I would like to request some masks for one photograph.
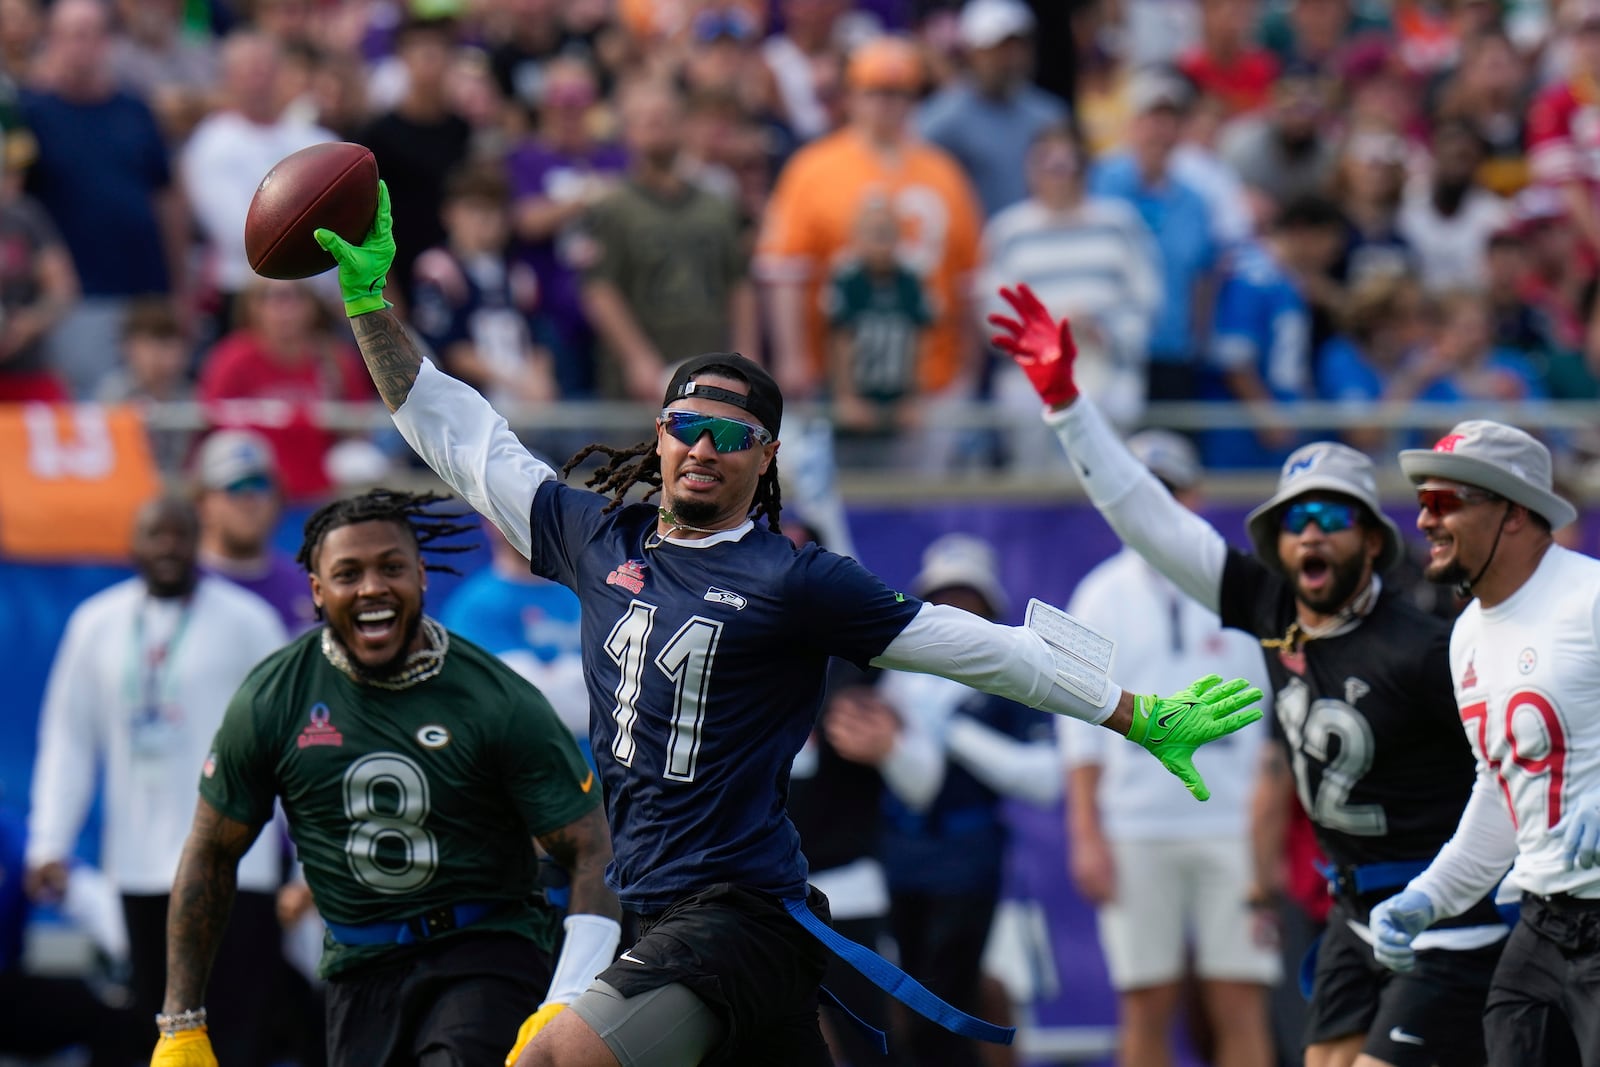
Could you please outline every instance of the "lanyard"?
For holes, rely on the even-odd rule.
[[[158,716],[163,696],[171,697],[173,668],[181,641],[185,635],[192,613],[194,593],[184,597],[178,619],[166,641],[147,649],[145,639],[145,615],[152,598],[147,596],[135,613],[127,682],[128,695],[136,710],[136,716]]]

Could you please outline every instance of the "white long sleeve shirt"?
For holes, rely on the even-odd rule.
[[[425,359],[406,400],[393,414],[395,425],[414,450],[458,495],[491,520],[525,557],[531,553],[531,501],[539,485],[557,476],[552,468],[532,455],[478,392],[440,371]],[[1033,708],[1101,724],[1120,701],[1122,690],[1109,680],[1095,702],[1080,697],[1058,677],[1055,656],[1043,638],[1028,629],[998,625],[951,606],[926,604],[872,664],[879,667],[941,675]],[[740,527],[713,535],[721,540],[738,540],[754,529],[748,521]]]
[[[198,782],[216,730],[237,687],[256,663],[285,644],[287,636],[275,610],[259,597],[220,578],[203,575],[187,602],[151,598],[140,578],[126,580],[86,600],[72,613],[52,667],[40,721],[38,754],[32,786],[27,852],[29,866],[66,859],[73,851],[96,788],[98,765],[105,773],[101,867],[120,891],[133,894],[169,893],[196,806]],[[277,889],[280,863],[276,835],[264,833],[239,865],[239,889],[267,892]]]
[[[1477,781],[1456,833],[1412,886],[1428,894],[1441,918],[1459,913],[1489,891],[1510,866],[1510,884],[1537,895],[1564,893],[1600,900],[1600,869],[1566,869],[1561,839],[1550,832],[1579,798],[1600,789],[1600,712],[1594,697],[1600,690],[1600,561],[1553,545],[1525,584],[1508,599],[1489,609],[1474,599],[1456,621],[1451,638],[1451,669],[1464,727],[1477,760]]]
[[[1142,692],[1170,693],[1209,673],[1245,678],[1268,694],[1271,690],[1259,642],[1249,634],[1222,628],[1216,613],[1201,606],[1153,569],[1134,549],[1126,548],[1093,569],[1078,585],[1067,611],[1117,642],[1111,669]],[[1134,744],[1105,731],[1062,720],[1056,726],[1066,769],[1089,765],[1100,766],[1099,807],[1107,836],[1115,841],[1242,836],[1248,829],[1250,797],[1260,746],[1267,736],[1267,719],[1203,747],[1195,755],[1195,763],[1213,793],[1208,804],[1195,804],[1182,783]]]

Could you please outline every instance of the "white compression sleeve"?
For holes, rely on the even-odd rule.
[[[1058,751],[1052,742],[1022,742],[960,714],[952,719],[946,737],[946,747],[950,757],[964,767],[977,779],[1000,795],[1018,798],[1039,805],[1049,804],[1062,796],[1063,776]]]
[[[459,495],[481,514],[489,518],[525,558],[531,555],[531,504],[538,485],[557,476],[552,468],[528,452],[504,420],[475,389],[440,371],[425,358],[409,394],[392,416],[397,428],[417,454]]]
[[[1490,775],[1479,773],[1454,835],[1440,850],[1426,871],[1412,880],[1408,887],[1425,893],[1434,906],[1436,918],[1446,918],[1463,913],[1493,888],[1510,868],[1517,855],[1516,831],[1497,785]]]
[[[587,989],[597,975],[612,963],[620,940],[621,930],[618,922],[606,917],[585,912],[567,915],[564,921],[565,939],[543,1004],[559,1003],[568,1004]]]
[[[1043,418],[1056,432],[1091,501],[1121,539],[1191,598],[1213,612],[1219,609],[1220,587],[1228,547],[1220,534],[1203,519],[1181,505],[1127,449],[1091,401],[1082,396],[1062,412],[1047,412]]]
[[[1100,705],[1090,704],[1057,681],[1054,654],[1041,636],[1025,628],[1002,626],[948,605],[924,604],[912,621],[891,642],[884,652],[872,661],[873,666],[939,675],[1034,708],[1099,724],[1109,717],[1123,691],[1109,680]]]

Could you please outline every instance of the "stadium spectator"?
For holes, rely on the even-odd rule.
[[[147,405],[193,401],[195,387],[189,376],[189,348],[170,298],[145,296],[131,302],[122,323],[120,338],[121,358],[118,367],[102,379],[95,399],[98,403]],[[195,431],[179,427],[159,427],[147,424],[146,431],[154,460],[165,477],[180,476],[189,461]]]
[[[619,105],[630,162],[627,181],[591,207],[586,228],[592,244],[582,290],[583,304],[603,345],[597,372],[602,397],[653,400],[678,353],[734,349],[754,356],[759,353],[756,300],[732,204],[688,183],[676,170],[683,139],[683,100],[671,84],[642,79],[623,86]]]
[[[1528,115],[1526,133],[1530,177],[1533,184],[1551,187],[1559,191],[1565,213],[1581,239],[1589,260],[1600,256],[1600,213],[1595,204],[1595,191],[1600,179],[1595,150],[1600,147],[1600,125],[1593,121],[1595,110],[1587,87],[1600,72],[1600,4],[1590,0],[1579,0],[1564,7],[1572,69],[1565,79],[1540,90]]]
[[[492,656],[452,636],[421,610],[427,569],[454,546],[435,542],[474,527],[427,511],[437,497],[374,490],[313,512],[299,555],[325,623],[269,657],[234,692],[214,737],[173,890],[168,971],[153,1067],[215,1061],[206,1032],[208,977],[233,900],[230,890],[240,859],[281,804],[327,933],[317,973],[327,979],[328,1059],[338,1065],[429,1061],[481,1064],[500,1061],[524,1012],[574,995],[613,957],[619,934],[617,902],[603,882],[611,852],[590,770],[543,697]],[[561,955],[552,950],[559,916],[534,898],[538,845],[572,875]]]
[[[924,73],[920,55],[907,41],[882,37],[861,46],[851,55],[848,71],[849,125],[800,149],[781,173],[768,208],[757,252],[757,270],[769,296],[768,325],[773,347],[773,367],[787,394],[796,399],[815,397],[826,387],[826,323],[818,297],[837,255],[848,246],[864,199],[887,195],[901,224],[901,245],[910,265],[922,276],[936,316],[918,363],[919,387],[929,397],[966,397],[975,384],[978,349],[970,317],[972,272],[976,269],[981,222],[980,207],[958,165],[944,151],[919,139],[908,124],[915,96],[923,87]],[[817,188],[830,189],[829,197],[816,196]]]
[[[1265,726],[1240,732],[1198,754],[1216,788],[1203,808],[1141,766],[1131,747],[1064,719],[1057,728],[1066,778],[1069,870],[1079,891],[1097,910],[1101,946],[1119,1002],[1118,1064],[1147,1067],[1174,1062],[1172,1035],[1189,946],[1209,1031],[1215,1038],[1214,1062],[1238,1067],[1267,1067],[1273,1061],[1265,996],[1280,974],[1275,945],[1263,943],[1257,916],[1239,906],[1254,886],[1250,839],[1250,783],[1266,734]],[[1066,609],[1116,643],[1115,668],[1161,690],[1200,667],[1249,678],[1265,691],[1268,684],[1260,646],[1245,633],[1223,629],[1216,615],[1182,593],[1129,546],[1085,575]],[[1150,429],[1127,439],[1128,450],[1189,510],[1197,510],[1202,498],[1200,459],[1186,437]]]
[[[1501,31],[1486,31],[1464,40],[1461,61],[1453,75],[1438,89],[1434,116],[1436,124],[1452,120],[1470,124],[1486,147],[1487,154],[1477,176],[1480,185],[1502,198],[1516,195],[1529,181],[1529,170],[1524,128],[1529,114],[1529,91],[1527,63],[1508,37]]]
[[[760,125],[767,133],[774,158],[781,163],[792,153],[797,140],[782,116],[782,104],[775,77],[760,48],[762,28],[751,7],[741,0],[703,4],[689,23],[689,45],[680,75],[687,97],[692,101],[702,96],[724,97],[736,103],[739,114]]]
[[[1391,410],[1413,401],[1443,403],[1458,399],[1458,393],[1448,380],[1451,368],[1447,349],[1432,344],[1430,308],[1415,279],[1397,274],[1379,274],[1358,284],[1350,294],[1342,318],[1342,331],[1323,346],[1317,357],[1317,392],[1320,398],[1367,412],[1381,407]],[[1340,439],[1371,456],[1388,456],[1405,441],[1404,435],[1382,427],[1357,425],[1342,430]]]
[[[1275,691],[1274,743],[1258,776],[1255,812],[1282,812],[1298,790],[1329,864],[1329,893],[1336,899],[1313,967],[1306,1063],[1350,1064],[1365,1056],[1395,1067],[1484,1062],[1482,1034],[1461,1021],[1478,1019],[1506,930],[1488,896],[1466,909],[1429,947],[1425,966],[1403,983],[1373,967],[1370,945],[1355,931],[1372,906],[1431,860],[1453,831],[1472,788],[1473,753],[1461,737],[1453,700],[1446,623],[1401,599],[1381,577],[1402,551],[1399,530],[1380,508],[1373,464],[1340,443],[1316,442],[1290,454],[1273,495],[1246,520],[1254,554],[1230,548],[1217,530],[1178,504],[1124,447],[1073,381],[1070,325],[1053,320],[1026,290],[1012,295],[1020,320],[997,319],[999,345],[1017,358],[1048,404],[1048,416],[1091,500],[1121,538],[1189,596],[1262,641]],[[1283,845],[1256,834],[1256,848],[1277,857]],[[1257,886],[1256,899],[1273,899],[1281,886]],[[1278,874],[1272,864],[1257,862],[1263,877]]]
[[[1134,208],[1123,200],[1087,195],[1084,186],[1088,161],[1071,126],[1054,126],[1042,131],[1025,157],[1031,198],[1002,212],[988,223],[983,234],[983,293],[995,293],[1006,279],[1028,284],[1051,311],[1082,324],[1081,372],[1084,385],[1119,426],[1132,427],[1144,411],[1148,339],[1161,298],[1160,253],[1151,232]],[[1020,416],[1010,433],[1010,461],[1020,469],[1039,469],[1054,452],[1054,444],[1036,424],[1037,398],[1021,372],[1008,361],[1001,361],[993,388],[997,401]],[[987,311],[1003,310],[997,296],[987,301]]]
[[[257,279],[241,301],[241,326],[221,339],[207,354],[199,377],[198,394],[217,425],[256,429],[272,443],[286,498],[293,503],[311,500],[325,493],[334,483],[326,459],[340,436],[318,422],[314,408],[320,402],[353,402],[371,399],[371,390],[350,347],[330,334],[324,311],[305,282]]]
[[[50,367],[48,341],[51,333],[73,307],[79,296],[78,280],[70,252],[40,203],[14,189],[6,178],[9,168],[0,160],[0,402],[64,401],[70,398],[60,378]]]
[[[491,565],[466,578],[442,605],[438,620],[447,629],[491,652],[540,690],[565,725],[570,729],[588,759],[589,711],[580,653],[581,624],[579,603],[570,589],[530,573],[526,561],[491,522],[484,520],[482,529],[491,549]]]
[[[160,1006],[166,971],[166,931],[169,897],[193,806],[193,787],[230,694],[261,659],[284,645],[284,629],[268,603],[224,580],[203,575],[196,564],[197,520],[189,503],[169,496],[143,506],[135,526],[132,561],[139,574],[91,597],[75,608],[55,657],[40,722],[28,831],[27,874],[29,892],[37,901],[59,901],[65,892],[78,837],[98,785],[93,768],[104,766],[100,866],[121,894],[129,947],[133,1011],[145,1026]],[[242,858],[237,906],[218,953],[212,1007],[217,1046],[230,1064],[266,1065],[263,1049],[272,1024],[255,979],[281,952],[273,898],[283,873],[275,842],[264,841]]]
[[[556,377],[562,396],[585,397],[594,393],[595,337],[582,308],[578,270],[579,232],[590,207],[613,190],[627,168],[628,156],[620,145],[595,135],[595,111],[601,105],[597,78],[590,64],[575,57],[556,57],[545,66],[536,129],[510,151],[507,162],[512,185],[513,223],[521,257],[535,270],[540,286],[541,308],[555,332]]]
[[[807,890],[797,834],[783,813],[786,775],[814,723],[828,655],[889,668],[946,671],[1046,709],[1104,721],[1147,742],[1153,717],[1167,716],[1168,731],[1154,752],[1201,797],[1206,789],[1188,763],[1194,746],[1255,721],[1260,691],[1209,676],[1170,700],[1116,695],[1108,680],[1096,702],[1059,685],[1052,657],[1029,635],[895,593],[850,559],[795,546],[778,531],[781,503],[774,461],[784,399],[774,379],[757,364],[731,353],[709,353],[680,364],[665,392],[653,439],[623,450],[599,444],[583,449],[568,468],[599,450],[610,462],[588,482],[605,492],[573,489],[522,447],[479,394],[428,364],[377,293],[394,251],[381,184],[378,217],[365,242],[355,247],[323,229],[317,238],[338,259],[347,312],[381,392],[409,443],[499,527],[539,573],[573,587],[584,607],[584,664],[591,695],[591,735],[608,808],[616,857],[608,876],[624,905],[645,917],[632,956],[607,969],[567,1010],[537,1015],[524,1027],[520,1067],[560,1062],[607,1063],[641,1040],[666,1059],[696,1062],[716,1050],[740,1062],[828,1062],[815,1011],[828,950],[855,957],[866,949],[840,941],[827,927],[825,897]],[[662,491],[661,502],[616,509],[639,480]],[[946,1014],[897,979],[884,978],[923,1013]],[[963,1016],[953,1023],[969,1034],[1001,1035],[980,1021]],[[743,612],[735,625],[717,625],[718,611]],[[614,716],[605,712],[619,695],[626,707]],[[769,532],[754,529],[755,514],[766,516]],[[709,786],[718,818],[707,819]]]
[[[1184,114],[1193,100],[1186,83],[1168,71],[1139,71],[1129,91],[1134,115],[1122,150],[1096,161],[1089,173],[1087,187],[1089,195],[1117,199],[1132,205],[1155,237],[1163,294],[1151,326],[1146,367],[1146,399],[1156,401],[1192,399],[1196,394],[1209,307],[1215,295],[1215,275],[1219,256],[1210,209],[1203,196],[1170,173],[1170,161],[1181,135]]]
[[[1600,1019],[1590,1008],[1596,994],[1594,925],[1600,797],[1591,760],[1597,722],[1586,700],[1600,669],[1594,634],[1600,607],[1600,576],[1592,559],[1554,544],[1551,532],[1575,521],[1577,509],[1553,492],[1552,459],[1546,447],[1520,429],[1483,419],[1459,423],[1433,449],[1402,452],[1400,465],[1418,492],[1417,526],[1432,545],[1426,577],[1472,598],[1453,628],[1449,655],[1465,734],[1479,763],[1474,790],[1455,834],[1436,859],[1398,894],[1372,908],[1371,924],[1377,960],[1405,974],[1418,966],[1421,932],[1469,909],[1480,892],[1491,892],[1510,870],[1509,886],[1521,890],[1520,913],[1494,974],[1483,1022],[1489,1062],[1549,1065],[1600,1061]],[[1555,789],[1553,766],[1563,760],[1561,788]]]
[[[547,331],[537,310],[540,294],[537,278],[526,264],[513,259],[510,249],[509,185],[500,169],[469,165],[447,179],[441,210],[446,230],[446,243],[425,252],[416,261],[412,283],[412,321],[449,372],[480,389],[495,403],[518,405],[549,403],[558,396],[551,353],[544,343]]]
[[[1262,207],[1236,173],[1219,155],[1220,137],[1227,121],[1224,101],[1216,94],[1198,94],[1189,110],[1180,142],[1171,155],[1171,174],[1203,196],[1210,210],[1214,240],[1225,251],[1251,238],[1260,227]]]
[[[980,1011],[981,962],[999,899],[1008,834],[1001,800],[1012,796],[1039,805],[1059,800],[1061,787],[1051,723],[1021,705],[939,676],[888,671],[876,683],[877,700],[832,708],[823,728],[844,758],[876,764],[887,786],[882,851],[890,894],[890,921],[901,964],[951,1004],[973,1013]],[[931,605],[947,605],[991,621],[1005,621],[1009,606],[991,545],[978,538],[960,533],[942,536],[926,546],[910,591]],[[911,1063],[977,1067],[984,1059],[976,1042],[956,1040],[929,1021],[912,1017],[904,1039]]]
[[[1433,128],[1431,170],[1426,180],[1411,181],[1400,208],[1395,227],[1414,252],[1424,288],[1436,294],[1450,289],[1482,287],[1485,280],[1487,243],[1490,235],[1511,221],[1511,205],[1478,183],[1486,148],[1472,124],[1462,121],[1442,121]]]
[[[1413,273],[1417,267],[1415,253],[1397,226],[1407,160],[1407,144],[1399,135],[1379,130],[1362,129],[1351,132],[1342,146],[1339,165],[1333,182],[1333,194],[1347,221],[1346,245],[1337,273],[1347,288],[1356,286],[1372,275],[1384,273]]]
[[[183,199],[170,173],[167,149],[153,114],[142,100],[116,86],[109,63],[109,14],[100,0],[61,0],[51,6],[40,84],[22,94],[23,117],[38,141],[39,157],[27,173],[27,187],[57,226],[77,270],[84,298],[56,328],[51,338],[51,365],[76,398],[90,398],[114,363],[121,320],[131,297],[148,294],[173,294],[182,303],[186,290],[187,217]]]
[[[1307,196],[1326,194],[1337,163],[1337,147],[1331,128],[1330,97],[1333,91],[1332,79],[1311,65],[1295,63],[1288,66],[1272,86],[1268,104],[1262,114],[1243,117],[1230,125],[1220,136],[1218,155],[1251,191],[1267,200],[1267,218],[1273,209]],[[1310,0],[1313,4],[1329,0]]]
[[[1485,249],[1485,302],[1493,318],[1495,345],[1519,352],[1534,360],[1547,359],[1561,348],[1546,319],[1523,299],[1523,289],[1529,270],[1529,254],[1521,229],[1514,220],[1490,236]],[[1563,395],[1559,389],[1552,389],[1555,395]]]
[[[1514,205],[1517,229],[1527,253],[1527,269],[1520,280],[1520,297],[1547,327],[1559,350],[1580,352],[1586,349],[1587,332],[1586,295],[1595,284],[1597,274],[1596,261],[1589,255],[1583,234],[1568,212],[1566,200],[1559,190],[1537,185],[1522,191]]]
[[[412,276],[415,257],[445,239],[439,209],[447,176],[467,159],[473,131],[465,119],[451,110],[448,88],[458,40],[458,24],[453,18],[429,18],[409,12],[396,31],[394,46],[406,76],[404,94],[393,108],[380,115],[358,132],[354,139],[372,150],[380,172],[394,189],[393,210],[400,245],[408,250],[398,260],[394,280],[402,284]]]
[[[244,430],[220,430],[209,435],[198,450],[192,472],[199,529],[196,555],[204,572],[217,575],[263,598],[278,614],[288,635],[298,635],[317,623],[316,611],[302,573],[292,558],[274,546],[272,539],[282,516],[282,494],[271,444],[259,434]]]
[[[1260,242],[1239,247],[1230,256],[1219,285],[1208,354],[1207,396],[1232,401],[1247,411],[1283,417],[1296,403],[1312,399],[1314,390],[1311,317],[1301,278],[1320,278],[1337,256],[1340,220],[1337,210],[1325,201],[1302,199],[1278,211]],[[1208,467],[1277,467],[1305,439],[1297,430],[1282,423],[1252,428],[1207,430],[1201,437]]]
[[[485,20],[485,31],[492,69],[503,93],[532,113],[543,107],[549,64],[558,58],[575,54],[563,25],[562,6],[557,0],[509,0],[489,6]],[[584,59],[584,49],[575,53]]]
[[[43,35],[44,21],[39,0],[0,0],[0,74],[18,83],[31,83],[40,58],[40,45]]]
[[[921,278],[905,264],[898,251],[899,223],[887,200],[867,200],[858,218],[852,254],[832,272],[825,297],[830,334],[830,393],[841,467],[903,465],[907,457],[895,455],[894,438],[917,428],[920,417],[916,361],[923,337],[933,318]]]
[[[469,159],[498,162],[503,160],[515,135],[524,128],[525,116],[502,93],[490,66],[487,54],[480,47],[464,46],[457,50],[447,76],[446,92],[450,110],[466,121],[471,131],[467,155]]]
[[[775,79],[785,121],[800,142],[809,142],[831,131],[837,123],[837,101],[844,63],[838,41],[842,20],[852,6],[844,0],[779,0],[783,29],[765,38],[762,51]]]
[[[1260,4],[1255,0],[1201,0],[1201,40],[1198,46],[1180,56],[1176,64],[1178,70],[1193,82],[1201,94],[1218,96],[1225,104],[1227,114],[1232,117],[1258,110],[1267,103],[1271,87],[1279,72],[1279,62],[1271,52],[1257,44],[1254,37]]]
[[[1495,343],[1492,315],[1483,293],[1475,290],[1458,290],[1441,295],[1438,304],[1437,358],[1448,370],[1449,383],[1461,400],[1512,402],[1543,399],[1548,395],[1536,366],[1519,352],[1499,348]]]
[[[115,0],[116,29],[109,58],[118,83],[148,101],[171,145],[181,144],[214,103],[218,72],[218,47],[211,35],[186,32],[183,22],[183,4],[178,0]]]
[[[959,39],[965,55],[965,74],[924,101],[916,119],[922,136],[950,153],[962,167],[978,196],[987,219],[1029,195],[1025,171],[1016,165],[1043,128],[1065,122],[1069,114],[1063,101],[1030,83],[1035,18],[1023,0],[967,0],[960,14]]]
[[[1076,49],[1072,66],[1074,78],[1072,98],[1073,116],[1083,135],[1090,157],[1097,158],[1121,147],[1132,112],[1130,91],[1135,63],[1125,52],[1138,44],[1136,39],[1124,41],[1115,13],[1120,6],[1108,0],[1097,0],[1075,7],[1071,37]],[[1152,3],[1133,7],[1147,6],[1163,13],[1191,10],[1187,4]],[[1137,66],[1168,66],[1171,57],[1163,57]]]
[[[281,48],[275,39],[255,30],[234,31],[220,46],[219,108],[200,121],[179,155],[179,167],[203,244],[206,287],[215,291],[217,300],[211,337],[218,337],[237,321],[235,306],[256,277],[245,250],[245,219],[262,177],[287,155],[311,145],[336,139],[330,131],[285,116],[279,89],[284,67]]]
[[[1385,32],[1387,11],[1379,5],[1350,0],[1300,0],[1288,5],[1268,5],[1264,15],[1261,35],[1264,42],[1280,59],[1286,68],[1299,63],[1331,76],[1341,49],[1353,38],[1369,31]]]

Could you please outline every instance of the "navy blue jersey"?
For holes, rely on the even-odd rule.
[[[820,705],[829,654],[863,666],[879,655],[916,615],[921,602],[892,590],[853,560],[809,545],[797,550],[785,537],[757,528],[737,537],[686,543],[659,542],[654,505],[633,505],[602,515],[607,498],[547,480],[537,490],[531,511],[532,571],[574,588],[581,602],[583,659],[591,704],[590,739],[604,790],[615,855],[607,879],[625,905],[649,915],[694,891],[725,881],[786,897],[803,895],[808,871],[797,833],[785,812],[791,764],[812,727]]]

